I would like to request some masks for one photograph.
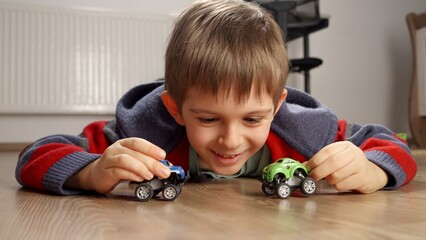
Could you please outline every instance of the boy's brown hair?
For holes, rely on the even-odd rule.
[[[165,60],[165,87],[177,105],[180,111],[187,89],[194,87],[201,91],[217,95],[218,91],[225,90],[227,95],[231,89],[235,90],[240,102],[248,98],[253,89],[259,96],[265,90],[273,99],[276,107],[284,88],[289,68],[287,54],[282,36],[281,30],[269,13],[254,3],[237,0],[202,0],[196,2],[182,13],[178,18],[168,44]]]

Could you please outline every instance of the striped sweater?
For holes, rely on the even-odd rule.
[[[185,133],[185,128],[177,124],[167,111],[161,100],[160,95],[164,88],[162,80],[150,83],[139,85],[128,92],[121,98],[117,106],[115,119],[110,121],[100,121],[91,123],[85,127],[80,135],[55,135],[44,137],[27,146],[20,154],[15,173],[17,181],[23,186],[65,195],[82,193],[78,190],[65,188],[64,184],[67,179],[91,162],[99,158],[105,149],[114,142],[120,139],[130,137],[139,137],[148,140],[164,149],[167,153],[167,159],[175,165],[179,165],[188,170],[189,162],[189,143]],[[406,143],[400,139],[386,127],[379,125],[365,125],[353,124],[343,120],[338,120],[335,114],[327,107],[309,95],[296,89],[288,88],[288,95],[286,101],[281,107],[273,120],[266,144],[271,153],[272,160],[284,157],[290,157],[301,162],[308,160],[321,149],[331,143],[344,140],[350,141],[362,149],[368,159],[386,171],[390,177],[385,189],[395,189],[411,181],[416,174],[417,166]]]

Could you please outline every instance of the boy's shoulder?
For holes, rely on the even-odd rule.
[[[316,120],[315,117],[318,116],[326,117],[325,121],[326,120],[337,120],[335,113],[327,106],[316,99],[313,96],[295,88],[286,87],[288,93],[286,99],[284,103],[279,110],[278,113],[285,113],[291,116],[297,116],[297,118],[293,120],[300,120],[299,117],[302,117],[306,118],[305,121]],[[291,120],[286,118],[285,120]],[[280,118],[278,114],[278,119]]]
[[[167,152],[171,151],[179,142],[186,132],[183,127],[177,124],[168,112],[161,100],[161,94],[164,90],[164,81],[158,80],[153,82],[141,84],[129,90],[118,102],[116,110],[116,128],[119,138],[134,137],[138,137],[143,138],[161,147]]]
[[[117,108],[119,107],[123,107],[127,108],[134,107],[139,103],[142,101],[147,101],[146,97],[150,98],[155,97],[160,94],[164,91],[164,79],[160,79],[155,81],[141,84],[134,87],[127,91],[119,100]]]
[[[287,87],[288,94],[286,100],[277,113],[271,126],[271,130],[300,153],[305,156],[311,156],[317,152],[320,149],[334,141],[338,128],[338,119],[335,113],[328,107],[310,95],[297,89]]]

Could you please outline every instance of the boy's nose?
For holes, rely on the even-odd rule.
[[[225,146],[226,148],[231,149],[235,149],[242,144],[242,136],[237,127],[235,126],[229,126],[227,127],[226,127],[221,135],[220,135],[218,140],[220,144]]]

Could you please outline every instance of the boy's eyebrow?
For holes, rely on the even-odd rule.
[[[259,114],[267,114],[274,111],[273,110],[272,108],[266,108],[264,109],[260,109],[252,111],[245,113],[246,115]],[[218,114],[215,112],[211,111],[207,109],[202,109],[197,108],[193,109],[189,109],[190,112],[195,113],[214,114]]]

